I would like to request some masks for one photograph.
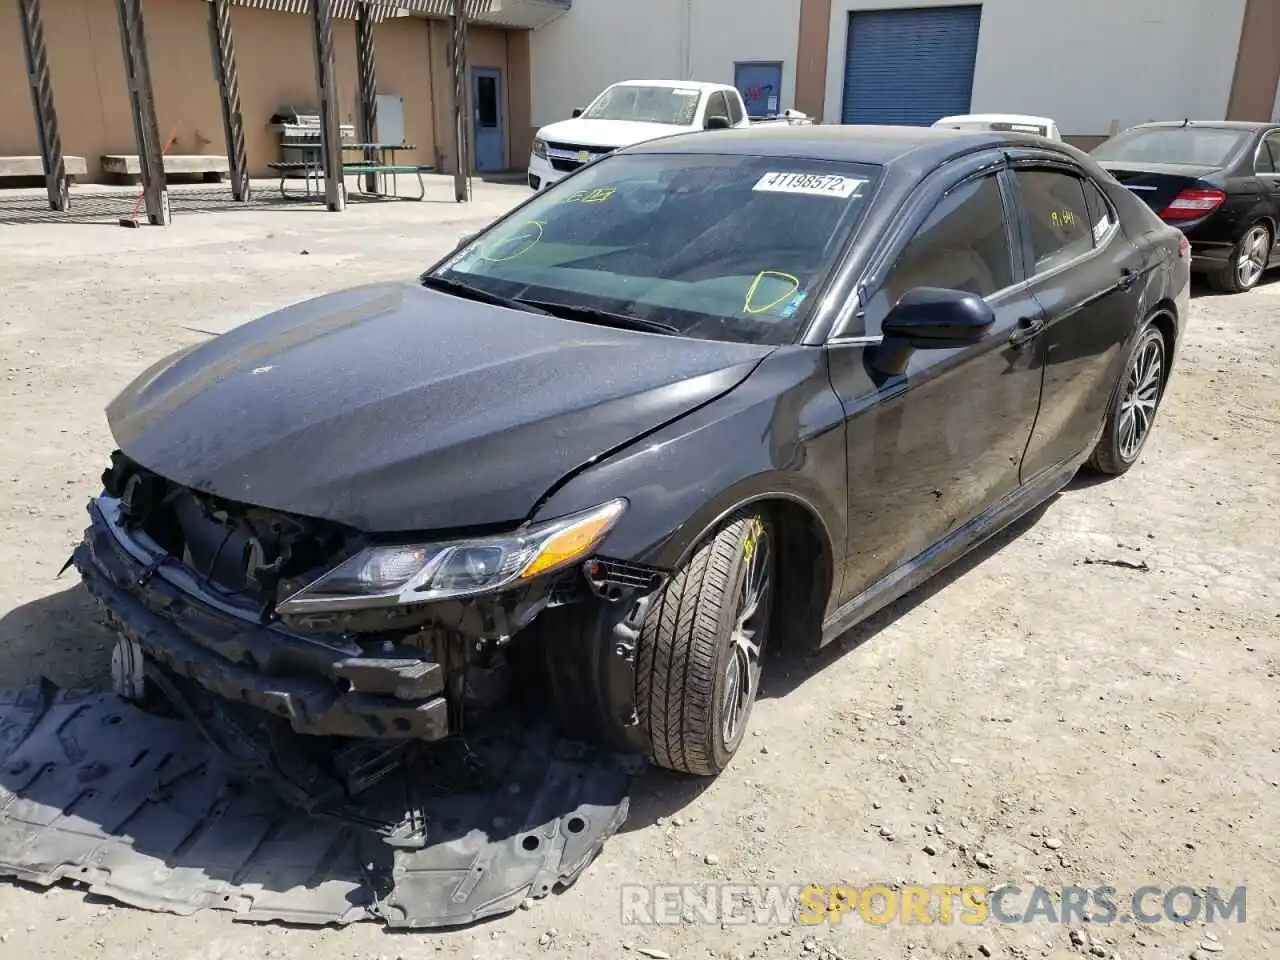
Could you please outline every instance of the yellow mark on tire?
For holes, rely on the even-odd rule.
[[[749,562],[753,556],[757,542],[764,531],[763,525],[761,521],[758,517],[753,517],[749,522],[748,527],[743,540],[743,555],[745,560]]]

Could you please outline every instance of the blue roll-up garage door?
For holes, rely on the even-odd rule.
[[[968,5],[914,9],[861,11],[850,13],[842,110],[842,123],[929,125],[944,116],[968,113],[970,106],[982,6]]]

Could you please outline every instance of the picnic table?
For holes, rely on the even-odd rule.
[[[362,175],[373,175],[379,188],[371,191],[356,188],[358,192],[374,196],[387,196],[387,177],[391,179],[391,196],[398,196],[398,174],[416,174],[419,191],[416,201],[425,197],[425,184],[421,174],[434,170],[430,165],[396,163],[396,152],[416,150],[416,145],[403,143],[343,143],[340,148],[343,153],[358,151],[365,155],[361,160],[343,161],[343,175],[357,175],[357,185]],[[313,196],[312,182],[315,182],[315,195],[322,193],[321,183],[324,178],[322,148],[320,143],[289,144],[290,148],[306,153],[304,160],[268,163],[268,167],[281,174],[280,194],[287,199],[290,195],[285,187],[288,175],[302,173],[304,180],[306,198]]]

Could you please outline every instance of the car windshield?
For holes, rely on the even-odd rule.
[[[881,170],[877,166],[777,157],[640,153],[609,156],[545,191],[473,240],[428,275],[487,295],[527,301],[577,319],[607,323],[609,318],[585,316],[583,311],[597,311],[689,337],[773,344],[794,342],[808,314],[801,307],[823,281],[868,204]]]
[[[697,110],[701,89],[694,87],[685,88],[664,86],[617,85],[607,89],[588,106],[581,116],[586,119],[648,122],[684,126],[692,125]]]
[[[1228,129],[1187,126],[1136,128],[1122,133],[1098,146],[1092,153],[1096,160],[1108,162],[1140,162],[1177,164],[1208,167],[1223,167],[1250,136],[1249,131]]]

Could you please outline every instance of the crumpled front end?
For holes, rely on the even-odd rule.
[[[526,629],[545,608],[579,602],[606,602],[626,592],[650,592],[662,580],[660,572],[599,561],[570,567],[498,590],[430,602],[399,602],[395,595],[357,606],[329,596],[312,606],[297,601],[308,589],[373,549],[366,536],[337,524],[224,500],[166,480],[117,453],[104,477],[104,493],[89,504],[91,524],[72,559],[121,640],[112,664],[118,693],[135,700],[151,685],[173,699],[167,682],[177,677],[221,698],[265,711],[301,734],[395,741],[439,741],[512,700],[518,677],[531,674]],[[602,571],[593,583],[588,569]]]
[[[513,626],[531,619],[548,600],[546,583],[503,596],[424,605],[416,610],[392,607],[290,618],[276,613],[277,602],[331,567],[336,559],[357,550],[363,538],[340,526],[219,500],[162,479],[118,456],[104,478],[105,492],[90,504],[91,524],[72,559],[118,634],[139,647],[146,660],[223,698],[247,704],[284,719],[299,733],[349,737],[439,740],[454,731],[464,709],[502,699],[505,669],[502,656],[482,642],[488,635],[513,633]]]

